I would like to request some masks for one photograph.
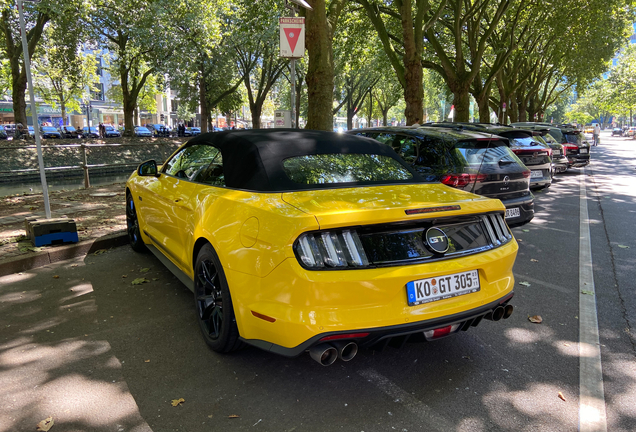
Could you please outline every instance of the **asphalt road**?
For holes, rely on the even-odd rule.
[[[579,427],[581,381],[579,366],[582,358],[595,360],[580,343],[580,328],[589,331],[579,320],[581,300],[596,299],[600,354],[606,422],[591,422],[583,413],[582,430],[636,431],[636,344],[631,323],[636,323],[636,156],[636,141],[610,138],[604,134],[601,146],[593,148],[593,164],[558,176],[552,187],[536,194],[537,217],[529,225],[512,229],[521,246],[515,267],[515,312],[509,320],[483,323],[467,332],[431,343],[409,345],[399,350],[389,348],[383,352],[361,351],[353,361],[323,368],[305,355],[292,360],[251,348],[229,355],[218,355],[207,348],[198,332],[192,295],[152,255],[139,255],[124,247],[0,279],[0,432],[33,430],[38,422],[52,415],[56,424],[51,431],[390,431],[576,431]],[[580,250],[581,222],[590,232],[594,283],[580,279],[582,256]],[[133,287],[132,279],[145,277],[151,282]],[[542,324],[531,323],[528,316],[541,315]],[[581,218],[581,202],[587,203],[587,218]],[[186,401],[174,408],[170,401],[182,398]],[[581,201],[581,180],[588,199]]]

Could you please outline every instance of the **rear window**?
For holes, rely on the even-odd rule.
[[[579,145],[579,146],[582,145],[583,139],[583,135],[579,133],[568,133],[564,134],[565,138],[567,141],[567,143],[571,143]]]
[[[480,165],[497,164],[501,161],[509,161],[521,163],[521,162],[504,141],[465,141],[456,143],[455,149],[459,157],[465,160],[468,165]]]
[[[397,160],[387,156],[372,154],[319,154],[317,155],[307,155],[288,158],[283,161],[283,167],[286,174],[294,183],[308,185],[350,183],[371,183],[400,181],[412,179],[412,174],[401,164]]]
[[[522,137],[524,138],[518,137],[520,138],[511,138],[510,140],[512,145],[516,147],[532,147],[537,145],[537,142],[532,138],[534,137]]]

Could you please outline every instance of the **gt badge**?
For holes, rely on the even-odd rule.
[[[442,230],[438,228],[429,228],[424,235],[425,243],[427,247],[431,252],[439,254],[443,254],[447,252],[449,248],[449,243],[448,238]]]

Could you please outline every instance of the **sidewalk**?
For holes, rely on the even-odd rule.
[[[45,216],[42,194],[23,195],[0,197],[0,276],[9,274],[48,264],[57,261],[71,258],[101,249],[106,249],[127,243],[125,211],[125,185],[123,182],[95,188],[49,192],[52,217],[58,217],[65,215],[76,221],[80,243],[36,247],[27,239],[24,224],[25,218],[31,216]]]

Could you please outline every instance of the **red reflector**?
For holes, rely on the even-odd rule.
[[[320,339],[320,341],[325,341],[343,339],[363,338],[369,335],[369,333],[354,333],[350,334],[342,334],[327,336]]]
[[[276,319],[272,317],[266,316],[268,315],[261,314],[257,312],[253,311],[251,311],[252,315],[256,317],[272,323],[276,321]]]
[[[433,338],[437,338],[440,337],[445,336],[451,333],[452,326],[450,324],[449,326],[437,329],[434,330],[433,334]]]
[[[522,172],[524,178],[529,178],[531,174],[531,171],[530,170]]]

